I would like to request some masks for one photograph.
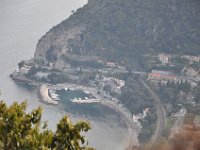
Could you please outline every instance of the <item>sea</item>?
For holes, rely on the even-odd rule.
[[[99,150],[124,150],[128,140],[128,129],[115,111],[99,104],[74,104],[69,102],[69,96],[64,93],[59,93],[60,99],[58,106],[47,105],[40,100],[38,96],[38,89],[35,87],[24,85],[17,83],[10,78],[9,75],[12,71],[18,67],[18,63],[22,60],[27,60],[33,57],[36,45],[41,36],[45,34],[48,30],[62,21],[71,15],[73,10],[75,11],[79,8],[87,4],[87,0],[0,0],[0,73],[0,90],[1,92],[0,99],[5,101],[10,106],[14,101],[21,102],[27,99],[28,103],[27,112],[39,106],[43,107],[43,114],[42,121],[48,121],[49,126],[52,130],[56,130],[56,124],[63,115],[68,115],[73,122],[80,120],[86,120],[90,122],[93,129],[87,133],[86,136],[89,141],[89,145]],[[76,92],[74,95],[69,95],[76,97]]]

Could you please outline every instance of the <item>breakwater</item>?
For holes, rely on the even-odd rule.
[[[47,85],[43,84],[44,85],[41,85],[39,90],[39,94],[41,98],[41,100],[49,104],[54,104],[54,105],[58,104],[58,102],[52,99],[49,95],[49,89]]]

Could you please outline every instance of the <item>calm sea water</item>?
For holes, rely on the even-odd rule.
[[[52,27],[59,23],[70,15],[72,10],[75,10],[88,2],[85,0],[0,0],[0,58],[0,81],[1,99],[5,100],[8,105],[15,101],[20,102],[28,98],[28,111],[38,106],[42,106],[44,110],[43,120],[48,120],[50,128],[55,129],[56,123],[62,115],[68,114],[72,120],[85,119],[90,121],[92,125],[92,130],[87,135],[90,142],[90,145],[95,147],[99,150],[122,150],[127,140],[127,130],[122,124],[119,118],[115,112],[103,106],[97,105],[70,105],[65,101],[65,97],[63,97],[58,106],[52,106],[41,103],[37,95],[37,89],[33,87],[29,87],[22,85],[16,83],[9,78],[9,74],[17,67],[17,63],[22,60],[29,59],[33,57],[36,44],[40,37],[48,31]]]

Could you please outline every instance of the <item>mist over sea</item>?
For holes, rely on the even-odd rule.
[[[88,1],[84,0],[0,0],[0,21],[1,19],[0,28],[0,89],[2,94],[0,98],[6,101],[7,104],[11,104],[15,101],[20,102],[28,98],[28,111],[38,106],[42,106],[44,110],[43,120],[48,120],[49,126],[50,128],[55,129],[56,123],[64,114],[68,114],[73,121],[81,118],[89,120],[92,125],[92,130],[88,134],[87,133],[90,145],[100,150],[123,150],[128,138],[127,129],[123,125],[118,116],[114,111],[102,106],[94,106],[98,108],[98,114],[94,108],[87,107],[89,114],[84,115],[85,111],[80,108],[79,113],[73,113],[67,104],[60,102],[58,106],[52,106],[44,104],[40,102],[37,93],[37,89],[33,87],[29,87],[16,83],[9,78],[9,74],[17,67],[19,61],[29,59],[34,56],[34,53],[37,42],[41,36],[45,34],[48,30],[62,21],[71,15],[71,11],[83,6]]]

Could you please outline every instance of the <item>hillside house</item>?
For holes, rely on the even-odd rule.
[[[195,56],[185,55],[181,57],[184,58],[191,62],[195,62],[199,63],[200,61],[200,56]]]
[[[106,64],[106,68],[107,67],[113,68],[117,66],[116,65],[114,62],[107,62]]]
[[[162,62],[164,64],[166,64],[170,62],[172,58],[172,55],[171,54],[161,53],[160,55],[159,53],[159,57],[158,55],[160,62]]]
[[[148,80],[159,81],[171,81],[178,82],[178,78],[174,75],[169,72],[165,71],[161,71],[153,70],[151,71],[153,72],[149,73],[148,78]]]

